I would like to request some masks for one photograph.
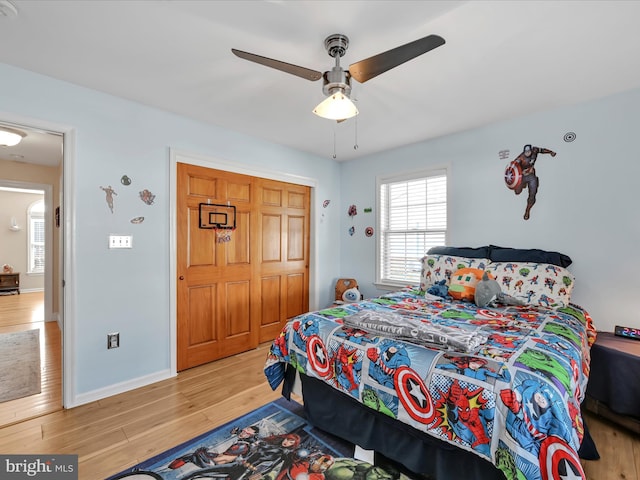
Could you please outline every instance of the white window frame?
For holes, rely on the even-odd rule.
[[[431,246],[447,244],[450,205],[449,198],[449,182],[450,176],[448,166],[441,165],[422,170],[385,176],[376,177],[376,195],[377,215],[376,224],[378,232],[376,246],[376,287],[383,289],[392,290],[411,285],[419,285],[421,267],[420,260]],[[445,212],[446,223],[444,228],[432,229],[426,227],[420,232],[440,234],[441,241],[430,244],[426,241],[425,250],[416,260],[415,267],[412,271],[413,278],[406,277],[402,279],[387,278],[383,263],[385,262],[386,254],[383,250],[388,231],[386,229],[388,212],[382,210],[386,207],[382,204],[382,188],[394,183],[408,182],[437,176],[445,176],[445,186],[446,190],[445,199]]]
[[[27,249],[28,253],[28,274],[44,274],[45,270],[45,261],[43,260],[41,268],[34,268],[35,259],[34,256],[34,248],[39,245],[45,252],[46,238],[45,212],[44,208],[45,204],[44,200],[38,200],[29,206],[28,213],[28,233],[27,237],[28,243]],[[33,239],[36,231],[36,223],[42,224],[42,230],[43,242],[37,242]],[[34,207],[40,203],[42,204],[42,210],[38,211],[34,211]]]

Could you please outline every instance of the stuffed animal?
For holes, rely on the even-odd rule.
[[[346,291],[350,289],[357,289],[359,288],[358,284],[356,280],[352,278],[342,278],[337,280],[335,287],[335,301],[344,301],[343,296]]]
[[[360,301],[363,297],[363,296],[358,289],[359,288],[349,288],[343,293],[342,297],[342,301],[345,303],[352,303]]]
[[[446,280],[442,280],[437,282],[426,290],[428,294],[433,295],[444,298],[448,297],[448,288],[446,284]]]
[[[485,272],[480,280],[476,285],[474,297],[475,305],[482,307],[486,307],[497,299],[497,295],[501,293],[501,288],[497,281],[489,276],[487,272]]]
[[[449,286],[448,292],[451,297],[457,300],[461,300],[474,301],[474,297],[476,285],[480,280],[485,272],[481,269],[475,268],[462,268],[452,273]]]
[[[489,274],[485,272],[480,280],[475,287],[474,300],[476,305],[481,307],[494,306],[499,303],[505,305],[524,305],[524,302],[510,295],[503,293],[499,284],[495,279],[491,278]]]

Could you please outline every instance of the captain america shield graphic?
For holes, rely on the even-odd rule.
[[[434,419],[435,411],[431,396],[423,381],[415,371],[408,367],[402,366],[397,369],[394,376],[394,380],[395,388],[401,403],[411,418],[421,423],[428,424]]]
[[[577,480],[586,478],[586,477],[576,453],[565,441],[555,436],[549,436],[541,443],[540,450],[540,466],[543,480],[553,480],[557,479],[568,480]]]
[[[516,189],[521,185],[523,176],[521,167],[516,161],[512,161],[505,169],[504,177],[506,186],[512,190]]]
[[[323,378],[330,376],[332,371],[325,345],[320,337],[316,335],[312,335],[307,341],[307,353],[309,362],[314,370]]]
[[[481,308],[480,307],[477,311],[478,314],[484,317],[489,318],[502,318],[506,316],[498,312],[492,310]]]

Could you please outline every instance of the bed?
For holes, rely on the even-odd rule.
[[[265,365],[265,375],[274,390],[283,383],[285,397],[295,381],[300,380],[306,415],[312,424],[368,450],[375,451],[428,478],[527,479],[585,478],[578,453],[588,437],[580,410],[588,379],[591,347],[597,335],[587,310],[569,301],[575,279],[567,269],[572,260],[556,252],[487,246],[474,248],[439,247],[430,250],[422,260],[421,284],[374,298],[303,314],[289,321],[272,344]],[[486,272],[500,285],[503,296],[487,305],[477,305],[470,296],[474,282],[464,284],[469,268]],[[447,297],[427,292],[441,292],[442,286],[448,289]]]

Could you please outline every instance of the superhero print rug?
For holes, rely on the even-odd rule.
[[[149,459],[106,480],[180,480],[203,479],[234,480],[353,480],[389,480],[418,479],[419,476],[411,474],[398,465],[385,459],[375,460],[375,465],[353,458],[354,446],[309,425],[305,420],[302,406],[296,402],[281,398],[224,425]]]

